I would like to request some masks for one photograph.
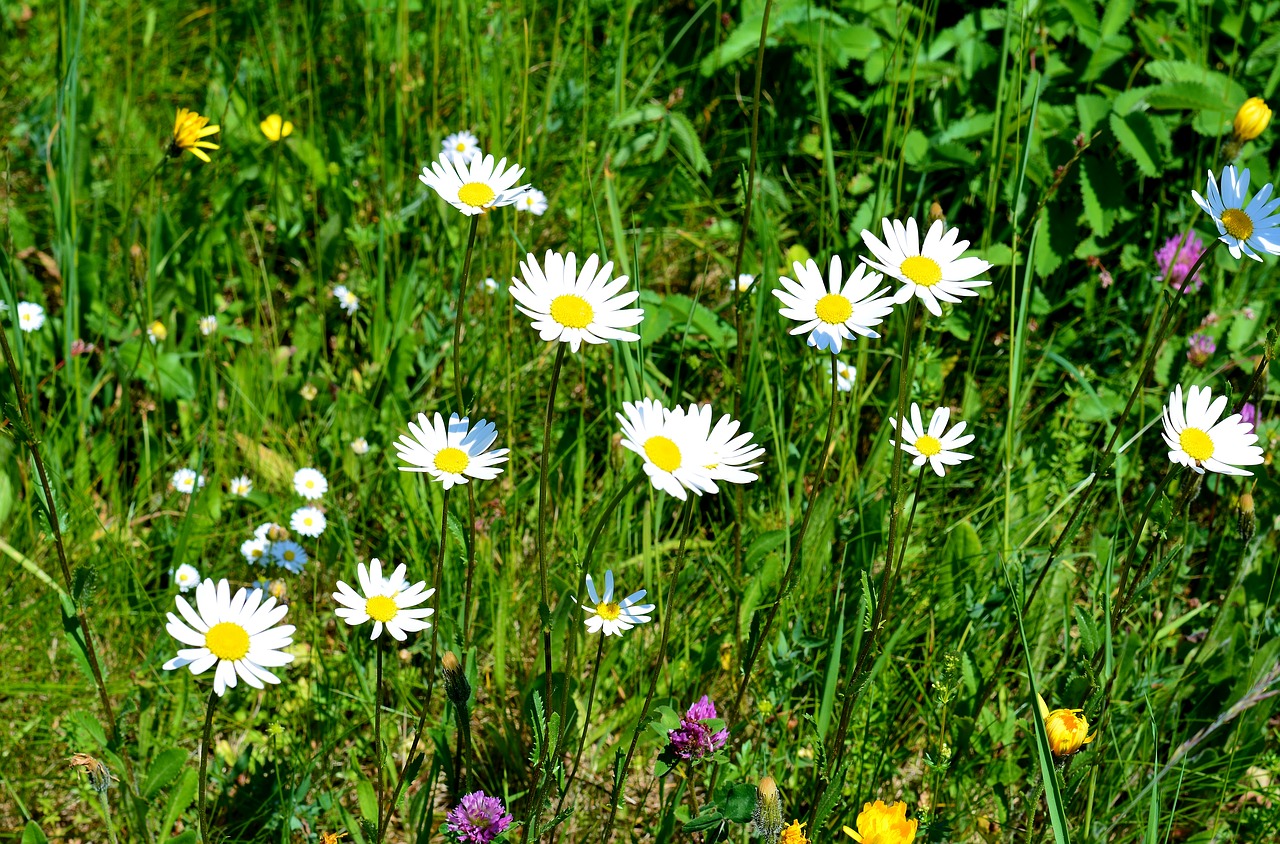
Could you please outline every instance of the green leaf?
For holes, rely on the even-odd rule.
[[[711,167],[693,124],[682,114],[675,112],[667,112],[667,118],[670,125],[672,139],[678,149],[690,162],[698,173],[710,174]]]
[[[142,795],[148,799],[154,798],[159,791],[175,779],[181,772],[188,758],[188,752],[180,748],[172,748],[159,754],[148,770],[146,780],[142,788]]]
[[[1135,0],[1109,0],[1105,5],[1105,9],[1100,26],[1100,34],[1102,38],[1106,39],[1119,34],[1133,12]]]
[[[1146,101],[1154,109],[1225,111],[1231,107],[1224,101],[1224,91],[1215,91],[1203,82],[1191,81],[1174,81],[1156,86],[1147,92]]]
[[[744,784],[737,784],[731,788],[724,802],[724,814],[729,820],[739,823],[745,823],[749,821],[754,813],[757,795],[757,790],[754,785]]]
[[[171,790],[163,811],[163,821],[160,830],[159,844],[163,844],[169,840],[169,834],[179,818],[195,800],[198,784],[198,776],[195,770],[188,768],[183,771],[177,786]]]
[[[1239,313],[1233,318],[1227,337],[1227,346],[1232,353],[1240,353],[1254,338],[1259,320],[1258,316],[1263,308],[1263,304],[1257,301],[1249,303],[1249,308],[1253,315],[1252,319],[1243,312]]]
[[[357,799],[363,820],[372,820],[375,824],[379,822],[379,809],[374,786],[367,777],[362,777],[357,784]]]
[[[33,820],[28,822],[23,832],[21,840],[21,844],[48,844],[48,840],[37,823]]]
[[[1082,608],[1074,605],[1073,610],[1080,638],[1080,642],[1087,656],[1092,657],[1101,646],[1101,642],[1097,626],[1084,612]]]
[[[1079,171],[1082,197],[1086,220],[1095,235],[1101,237],[1109,235],[1116,221],[1118,208],[1124,199],[1117,187],[1122,184],[1114,164],[1109,160],[1089,155],[1081,159]]]
[[[1158,176],[1162,169],[1160,164],[1161,156],[1151,120],[1144,112],[1132,112],[1123,116],[1114,113],[1110,116],[1109,124],[1121,148],[1131,157],[1145,176],[1152,177]]]
[[[695,818],[689,821],[683,825],[683,830],[687,832],[693,832],[708,829],[724,822],[725,818],[719,811],[713,808],[709,811],[705,811]]]
[[[1076,96],[1076,107],[1080,122],[1080,131],[1087,136],[1092,134],[1094,129],[1112,110],[1112,103],[1108,98],[1098,95],[1091,95],[1081,94]]]

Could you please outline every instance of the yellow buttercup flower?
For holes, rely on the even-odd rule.
[[[277,142],[291,134],[294,127],[290,121],[283,120],[281,115],[272,113],[259,123],[260,128],[265,137],[272,142]]]
[[[1272,111],[1263,99],[1258,97],[1252,97],[1244,102],[1237,112],[1234,121],[1234,133],[1236,138],[1241,141],[1250,141],[1260,136],[1267,127],[1272,117]]]
[[[889,806],[878,800],[874,803],[867,802],[856,819],[857,831],[847,826],[843,827],[844,833],[862,844],[910,844],[914,841],[918,825],[918,820],[908,820],[906,816],[907,804],[901,801]]]
[[[801,823],[797,820],[793,820],[793,823],[782,831],[780,840],[780,844],[809,844],[809,839],[803,834],[803,827],[805,824]]]
[[[1064,709],[1050,710],[1042,697],[1037,693],[1037,700],[1040,714],[1044,721],[1051,749],[1055,756],[1067,756],[1076,752],[1085,744],[1092,742],[1097,734],[1089,735],[1089,724],[1081,709]]]
[[[204,149],[219,149],[218,145],[201,139],[221,131],[218,125],[208,126],[209,118],[185,108],[180,108],[177,112],[169,153],[170,157],[177,157],[185,149],[204,162],[211,162]]]

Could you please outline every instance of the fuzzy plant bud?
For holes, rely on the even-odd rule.
[[[104,792],[110,787],[113,777],[103,762],[87,754],[77,753],[70,760],[70,766],[81,768],[86,775],[90,784],[96,792],[100,793]]]
[[[1253,140],[1260,136],[1266,129],[1272,117],[1272,111],[1263,99],[1258,97],[1252,97],[1245,101],[1238,110],[1233,125],[1235,138],[1240,141],[1245,142]]]
[[[776,782],[767,776],[760,780],[757,789],[756,804],[752,818],[755,834],[771,844],[776,844],[786,824],[784,820],[781,801]]]
[[[457,656],[452,651],[446,651],[442,657],[444,672],[446,694],[454,705],[459,708],[465,707],[471,695],[471,688]]]
[[[1245,492],[1239,497],[1238,508],[1237,532],[1240,539],[1247,544],[1252,538],[1256,529],[1256,519],[1252,492]]]

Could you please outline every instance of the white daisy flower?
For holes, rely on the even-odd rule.
[[[255,589],[260,589],[265,593],[281,601],[285,596],[287,589],[285,581],[280,579],[274,579],[272,580],[255,580],[251,586]]]
[[[856,378],[856,368],[838,359],[834,359],[831,364],[835,369],[837,388],[839,392],[852,392]]]
[[[197,488],[202,488],[205,484],[205,477],[188,468],[183,468],[175,471],[171,479],[171,484],[177,492],[189,495],[193,493]]]
[[[170,611],[166,628],[172,637],[188,647],[178,650],[177,656],[164,664],[165,671],[187,666],[196,676],[215,666],[214,690],[220,697],[237,684],[237,677],[255,688],[262,689],[265,683],[278,684],[280,680],[269,669],[287,665],[294,657],[283,650],[292,643],[293,625],[274,626],[286,615],[287,606],[277,605],[274,597],[265,598],[261,590],[239,589],[232,597],[228,581],[206,579],[196,589],[197,612],[180,594],[175,600],[182,619]]]
[[[732,279],[728,280],[727,285],[730,292],[738,292],[745,293],[751,288],[756,279],[754,275],[743,273],[738,276],[736,281]]]
[[[1268,202],[1274,187],[1268,182],[1246,205],[1245,198],[1249,187],[1250,172],[1247,168],[1237,175],[1235,165],[1227,165],[1222,172],[1220,189],[1212,171],[1208,172],[1207,196],[1203,197],[1196,191],[1192,191],[1193,200],[1215,221],[1220,234],[1219,240],[1226,245],[1234,258],[1239,259],[1243,253],[1258,261],[1262,261],[1259,252],[1280,256],[1280,197]]]
[[[498,292],[500,285],[493,277],[486,277],[483,282],[483,286],[487,294],[492,295],[496,294]]]
[[[284,568],[292,573],[297,574],[301,573],[305,565],[309,561],[309,557],[304,549],[297,543],[291,540],[285,540],[278,542],[272,543],[270,551],[273,562],[278,566]]]
[[[443,152],[440,159],[422,172],[420,180],[457,209],[468,216],[484,213],[490,209],[515,203],[528,187],[515,185],[524,173],[524,168],[514,164],[507,169],[505,157],[495,164],[493,155],[477,156],[467,164],[456,163]]]
[[[175,569],[170,571],[170,576],[175,585],[184,593],[197,586],[200,581],[200,576],[198,570],[193,566],[189,564],[182,564]]]
[[[653,487],[682,500],[687,498],[687,489],[700,495],[704,492],[717,493],[718,488],[708,466],[714,463],[715,459],[698,427],[699,421],[677,408],[678,413],[667,410],[659,402],[646,398],[639,403],[623,403],[623,413],[617,413],[624,434],[620,444],[638,455],[644,460],[643,468]]]
[[[285,538],[283,529],[279,524],[268,522],[260,525],[254,530],[254,537],[265,542],[270,542],[279,539]]]
[[[314,538],[320,536],[327,527],[327,521],[323,512],[316,507],[303,507],[295,511],[292,515],[290,521],[291,528],[301,535]]]
[[[351,441],[350,446],[353,452],[358,455],[363,455],[368,453],[370,449],[368,441],[363,437],[358,437]]]
[[[1261,464],[1264,460],[1263,449],[1255,444],[1258,438],[1250,424],[1243,421],[1240,414],[1233,414],[1219,421],[1228,401],[1226,394],[1212,400],[1210,388],[1191,387],[1184,404],[1182,386],[1176,385],[1163,412],[1163,437],[1169,449],[1169,458],[1172,462],[1186,466],[1201,474],[1206,471],[1241,476],[1252,476],[1252,472],[1238,467]]]
[[[528,254],[520,266],[524,280],[514,279],[509,291],[521,312],[530,317],[542,340],[568,342],[572,351],[576,353],[583,342],[601,344],[609,340],[639,340],[639,335],[623,329],[639,324],[645,315],[642,309],[625,307],[640,298],[637,291],[622,292],[630,282],[626,275],[610,280],[614,264],[608,261],[601,267],[598,255],[590,255],[578,273],[576,256],[571,251],[566,257],[548,250],[544,257],[544,267],[539,265],[534,255]]]
[[[240,547],[240,552],[245,558],[247,562],[253,565],[264,565],[268,559],[271,544],[266,538],[255,538],[244,541]]]
[[[831,258],[829,269],[829,284],[824,283],[819,265],[810,258],[806,264],[794,263],[793,268],[797,280],[779,277],[780,288],[772,292],[783,304],[779,314],[802,324],[790,331],[793,336],[809,332],[808,344],[821,350],[828,349],[839,354],[843,340],[852,338],[855,334],[875,338],[881,336],[872,327],[881,323],[892,312],[893,298],[887,294],[888,287],[879,287],[884,278],[878,273],[867,273],[864,265],[858,264],[846,281],[840,257],[836,255]]]
[[[618,636],[638,625],[650,622],[655,604],[638,604],[647,594],[646,590],[638,590],[619,602],[614,600],[614,578],[611,569],[605,572],[604,595],[599,594],[590,573],[586,575],[586,585],[591,604],[582,604],[583,611],[589,615],[583,621],[590,633],[602,632],[606,636]]]
[[[864,229],[861,234],[864,243],[877,260],[861,259],[870,266],[905,283],[893,297],[898,305],[907,302],[913,295],[919,297],[933,316],[942,316],[938,300],[957,304],[962,296],[977,296],[974,288],[991,285],[989,280],[970,280],[990,269],[988,261],[973,257],[961,258],[970,241],[957,241],[959,229],[946,230],[943,220],[934,220],[921,246],[916,221],[909,217],[905,226],[898,220],[891,221],[886,218],[881,221],[885,237],[884,243]]]
[[[293,477],[293,484],[296,492],[301,496],[309,500],[318,500],[328,491],[328,484],[326,478],[314,468],[307,467],[298,470]]]
[[[372,558],[366,571],[365,564],[357,564],[360,593],[342,581],[337,582],[338,591],[332,593],[334,600],[343,606],[335,610],[335,614],[352,627],[373,620],[374,624],[370,639],[378,639],[384,627],[398,641],[405,641],[407,633],[428,629],[431,625],[426,619],[435,612],[431,607],[417,607],[431,597],[435,590],[426,588],[425,580],[409,585],[405,578],[406,566],[401,563],[389,576],[383,577],[381,560]]]
[[[442,141],[443,151],[452,161],[461,164],[468,164],[479,155],[478,138],[471,132],[464,130],[449,135]]]
[[[45,312],[42,306],[29,302],[21,302],[17,303],[18,324],[20,329],[25,332],[33,332],[42,328],[46,320]]]
[[[246,474],[232,478],[227,487],[230,494],[241,497],[246,497],[252,492],[253,486],[252,480]]]
[[[340,306],[346,312],[348,316],[354,316],[359,307],[359,300],[357,296],[344,285],[338,285],[334,287],[332,295],[337,299]]]
[[[921,466],[927,461],[939,477],[944,476],[946,466],[958,465],[962,461],[972,459],[973,455],[954,451],[974,440],[974,435],[963,435],[966,425],[964,421],[959,422],[947,432],[946,428],[950,413],[950,408],[937,408],[931,418],[927,431],[923,425],[919,405],[913,402],[910,408],[911,419],[905,420],[900,432],[895,418],[889,417],[889,424],[900,435],[900,441],[890,441],[915,457],[912,465]]]
[[[688,417],[691,427],[704,443],[709,461],[704,467],[714,480],[743,484],[756,480],[758,476],[746,470],[759,465],[759,458],[765,454],[764,448],[750,443],[753,436],[751,432],[737,434],[740,423],[725,413],[712,428],[713,411],[711,405],[690,405],[685,412],[679,406],[671,412],[673,420],[683,414]]]
[[[153,345],[162,342],[167,339],[168,333],[167,327],[161,320],[155,320],[147,327],[146,332],[149,339]]]
[[[504,470],[498,465],[507,461],[508,449],[488,450],[496,440],[496,426],[482,419],[473,428],[469,427],[469,418],[451,414],[447,428],[440,413],[435,414],[434,423],[420,412],[417,423],[409,422],[410,435],[401,435],[395,445],[399,458],[410,465],[399,467],[400,471],[424,472],[443,484],[446,490],[457,484],[467,483],[470,478],[485,480],[493,479]]]
[[[204,336],[209,336],[217,330],[218,326],[218,321],[216,315],[208,315],[201,317],[198,321],[198,325],[199,329]]]
[[[523,196],[521,196],[516,205],[517,211],[525,211],[540,217],[548,209],[549,205],[545,195],[542,191],[530,187]]]

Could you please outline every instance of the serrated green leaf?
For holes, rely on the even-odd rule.
[[[187,761],[189,755],[187,751],[180,748],[172,748],[159,754],[149,768],[145,782],[142,788],[142,795],[148,799],[155,797],[157,793],[171,782],[179,775]]]
[[[1110,161],[1089,155],[1081,159],[1079,171],[1083,204],[1086,219],[1095,235],[1101,237],[1109,235],[1116,221],[1119,202],[1123,199],[1116,187],[1120,184],[1118,172]]]
[[[1146,101],[1153,109],[1173,109],[1221,111],[1231,108],[1224,100],[1223,91],[1216,92],[1203,82],[1193,81],[1175,81],[1163,83],[1150,89],[1146,95]]]
[[[169,838],[169,833],[173,828],[179,818],[190,806],[195,799],[198,786],[198,776],[195,770],[187,767],[182,773],[177,786],[171,790],[163,811],[163,820],[160,830],[159,844],[164,844]]]
[[[672,142],[690,162],[698,173],[710,174],[709,162],[693,125],[686,116],[677,112],[667,112],[667,118],[670,125]]]
[[[1073,610],[1080,638],[1080,642],[1087,656],[1092,657],[1101,646],[1101,642],[1096,624],[1086,615],[1081,607],[1074,605]]]
[[[1077,114],[1080,121],[1080,131],[1087,136],[1091,135],[1095,127],[1112,112],[1112,104],[1109,98],[1098,95],[1079,94],[1076,98],[1076,104]]]
[[[754,811],[757,797],[757,790],[754,785],[744,784],[737,784],[732,787],[725,799],[723,809],[725,817],[732,821],[739,823],[745,823],[750,820]]]
[[[1109,124],[1120,146],[1134,161],[1142,173],[1149,177],[1156,177],[1161,171],[1161,155],[1150,118],[1143,112],[1132,112],[1124,116],[1114,113],[1109,117]]]

